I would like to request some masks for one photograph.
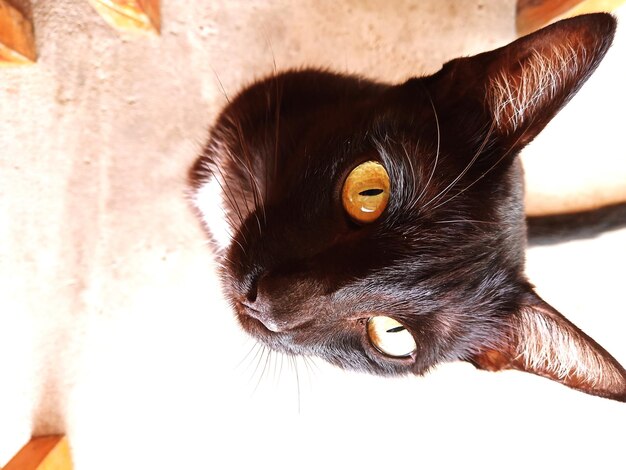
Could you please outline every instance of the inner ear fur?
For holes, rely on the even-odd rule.
[[[554,380],[574,389],[590,394],[626,402],[626,370],[606,350],[533,292],[531,292],[522,306],[510,317],[503,333],[505,338],[498,347],[484,350],[473,356],[470,361],[479,368],[493,371],[498,370],[513,369],[528,372]]]
[[[496,122],[496,126],[502,134],[513,134],[532,128],[529,137],[534,137],[576,92],[593,72],[606,53],[612,42],[617,21],[607,13],[583,16],[560,22],[537,33],[521,39],[512,45],[511,49],[494,63],[486,86],[487,108]]]
[[[580,16],[560,21],[498,49],[471,57],[457,59],[447,63],[439,73],[431,78],[432,93],[438,102],[454,101],[459,113],[465,108],[470,109],[483,108],[481,127],[503,143],[511,152],[519,150],[534,138],[578,90],[596,68],[612,43],[616,27],[616,21],[611,15],[601,13]]]

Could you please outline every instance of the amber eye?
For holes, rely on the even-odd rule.
[[[386,207],[389,199],[389,186],[390,186],[388,173],[380,163],[373,161],[367,161],[354,168],[345,180],[342,192],[342,200],[344,208],[348,214],[355,222],[362,223],[371,223],[378,219]]]
[[[367,323],[367,332],[370,340],[374,347],[383,353],[395,357],[405,357],[411,355],[416,349],[416,343],[411,333],[400,323],[394,319],[386,316],[376,316],[369,319]]]

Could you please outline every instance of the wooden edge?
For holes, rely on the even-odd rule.
[[[518,0],[517,4],[516,23],[517,35],[522,36],[528,34],[559,20],[583,14],[597,12],[611,12],[626,2],[626,0]]]
[[[72,470],[73,468],[69,446],[66,437],[61,435],[45,436],[33,437],[8,463],[2,470]]]
[[[0,0],[0,66],[7,66],[31,64],[36,61],[36,50],[32,23],[25,18],[20,12],[4,0]]]
[[[119,30],[137,32],[160,34],[161,25],[159,0],[89,0],[89,2],[108,24]]]

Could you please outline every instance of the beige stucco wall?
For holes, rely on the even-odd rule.
[[[339,454],[340,462],[394,464],[443,458],[459,461],[489,451],[482,468],[518,468],[500,462],[526,440],[534,444],[545,440],[598,454],[600,468],[621,452],[610,426],[624,425],[625,406],[597,400],[521,374],[481,375],[465,364],[448,366],[424,379],[389,381],[343,373],[321,364],[309,381],[301,363],[300,412],[293,372],[285,361],[254,354],[236,367],[251,345],[241,334],[219,295],[211,258],[199,227],[185,200],[185,176],[217,111],[240,86],[277,68],[314,64],[390,80],[436,71],[445,60],[498,46],[514,38],[514,1],[206,1],[162,0],[163,31],[161,37],[123,37],[108,27],[84,0],[38,0],[31,3],[40,60],[30,68],[0,70],[0,465],[7,461],[32,432],[66,432],[70,437],[78,470],[108,468],[234,468],[234,464],[294,469],[290,462],[303,457],[302,468],[324,465],[322,447]],[[625,232],[602,239],[532,252],[529,269],[541,291],[625,363],[626,312],[620,298],[626,262]],[[624,164],[623,118],[613,112],[626,107],[624,68],[603,75],[585,99],[571,104],[575,131],[560,123],[528,157],[530,181],[550,173],[552,183],[578,177],[548,163],[557,153],[580,167],[584,177],[594,171],[614,180]],[[616,64],[624,63],[624,40],[609,60]],[[414,458],[394,450],[405,445],[421,450]],[[514,457],[528,468],[533,454]],[[600,162],[598,152],[609,154],[609,163]],[[269,368],[256,389],[265,362]],[[558,453],[551,462],[569,458]],[[214,463],[227,458],[232,465]]]

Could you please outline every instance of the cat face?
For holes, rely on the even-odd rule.
[[[619,399],[626,399],[626,374],[616,361],[534,293],[524,274],[525,227],[522,172],[516,155],[546,124],[591,73],[609,46],[615,23],[609,15],[594,15],[560,23],[496,51],[450,62],[437,74],[393,85],[316,70],[289,71],[256,83],[241,92],[223,111],[212,130],[207,148],[191,171],[195,202],[213,237],[221,269],[224,290],[244,330],[271,348],[290,354],[315,355],[341,367],[379,374],[421,374],[441,361],[466,360],[486,369],[516,368],[544,375],[586,392]],[[555,332],[569,340],[556,347]]]

